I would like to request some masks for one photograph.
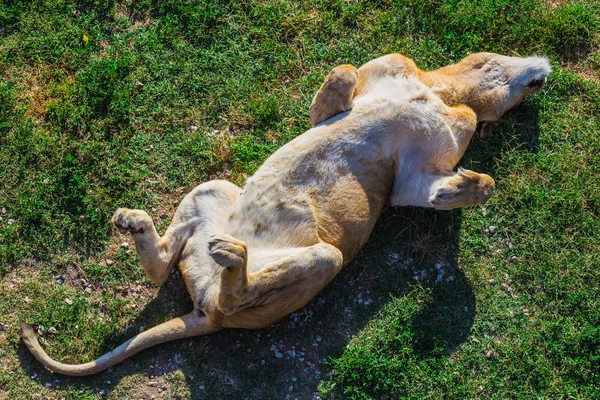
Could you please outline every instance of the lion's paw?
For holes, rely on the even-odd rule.
[[[247,248],[245,243],[236,239],[229,235],[225,234],[218,234],[212,236],[209,242],[209,248],[210,254],[215,261],[220,265],[227,268],[240,268],[245,265],[247,254]]]
[[[152,219],[145,211],[139,210],[135,210],[124,208],[117,209],[112,218],[113,225],[122,233],[129,232],[133,234],[142,234],[150,230],[153,225]]]
[[[494,186],[494,181],[489,175],[476,173],[468,170],[459,170],[459,172],[445,181],[432,195],[429,201],[436,209],[446,210],[478,204],[488,201],[493,192]]]

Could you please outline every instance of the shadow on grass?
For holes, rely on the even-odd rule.
[[[462,210],[443,212],[409,207],[391,209],[383,214],[368,242],[354,261],[341,272],[335,280],[306,307],[268,328],[256,331],[244,330],[225,330],[212,335],[167,343],[145,351],[102,373],[88,378],[67,378],[47,372],[42,380],[47,382],[62,381],[54,386],[58,391],[64,388],[88,389],[98,393],[103,390],[110,395],[116,383],[133,374],[146,374],[146,382],[134,384],[133,395],[140,398],[163,397],[168,394],[176,398],[189,391],[191,398],[284,398],[312,398],[320,382],[328,376],[331,368],[327,360],[341,356],[350,339],[376,318],[380,310],[395,298],[409,295],[418,284],[431,289],[432,301],[409,321],[415,334],[412,350],[421,358],[448,357],[470,334],[476,311],[476,301],[471,285],[458,264]],[[460,165],[471,165],[476,171],[494,174],[495,164],[503,149],[518,148],[533,152],[538,151],[537,105],[528,104],[508,115],[498,132],[487,143],[475,138]],[[182,280],[171,278],[160,290],[158,296],[147,305],[132,324],[134,332],[141,326],[149,327],[190,311],[192,305]],[[22,343],[19,350],[22,367],[31,375],[41,370]],[[109,351],[130,337],[130,333],[107,338],[100,348]],[[439,263],[443,264],[445,273],[438,283]],[[155,385],[149,386],[147,381],[156,381]]]

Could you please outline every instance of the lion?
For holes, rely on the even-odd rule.
[[[314,127],[277,150],[246,182],[243,189],[227,181],[217,180],[200,184],[182,200],[165,235],[159,236],[151,218],[145,211],[123,208],[116,209],[112,222],[120,231],[131,233],[144,271],[153,283],[163,283],[177,263],[195,307],[191,313],[168,321],[140,333],[97,360],[79,365],[68,365],[52,360],[40,346],[31,327],[22,323],[22,338],[31,352],[48,369],[65,375],[80,376],[98,373],[149,347],[168,341],[213,333],[225,328],[262,329],[306,305],[352,260],[367,241],[380,215],[387,206],[416,206],[447,210],[486,202],[493,193],[494,181],[489,175],[463,169],[453,170],[466,150],[479,122],[482,136],[487,136],[505,112],[519,105],[523,98],[538,91],[545,83],[552,69],[546,57],[510,57],[489,53],[475,53],[455,64],[431,71],[420,70],[413,60],[396,53],[371,60],[359,68],[349,65],[336,66],[327,76],[310,106],[310,122]]]

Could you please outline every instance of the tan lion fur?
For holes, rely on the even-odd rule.
[[[80,365],[65,365],[52,360],[39,345],[31,328],[23,323],[23,339],[36,358],[49,369],[67,375],[87,375],[96,373],[148,347],[175,339],[211,333],[223,328],[261,328],[304,306],[335,277],[342,267],[350,262],[366,242],[377,220],[387,204],[451,209],[486,202],[492,194],[494,180],[487,175],[465,170],[454,171],[479,122],[492,123],[543,85],[550,70],[547,60],[539,57],[520,58],[481,53],[468,56],[459,63],[429,72],[418,69],[413,61],[398,54],[387,55],[369,62],[358,69],[349,65],[333,68],[311,104],[311,121],[315,126],[274,153],[241,189],[226,181],[212,181],[199,185],[183,199],[170,226],[161,238],[148,214],[140,210],[118,209],[112,219],[116,227],[133,235],[142,266],[150,280],[157,283],[165,281],[177,261],[195,306],[193,313],[169,321],[142,333],[95,361]]]

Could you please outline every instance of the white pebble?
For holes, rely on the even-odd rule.
[[[128,242],[124,242],[119,245],[123,248],[127,248],[129,247],[129,243]]]
[[[275,351],[274,354],[276,358],[282,358],[283,356],[279,351]]]

